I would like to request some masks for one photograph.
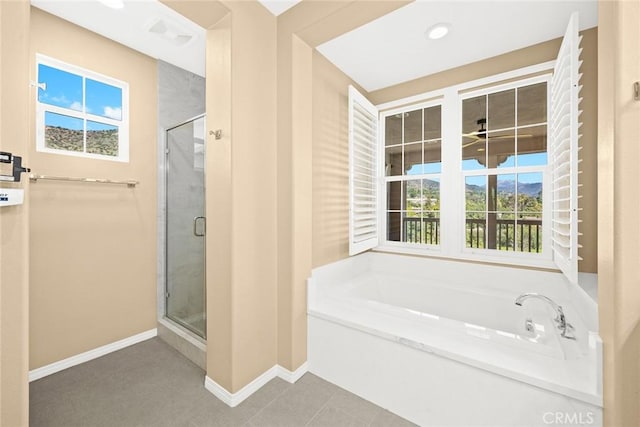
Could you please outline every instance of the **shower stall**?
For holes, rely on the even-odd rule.
[[[166,229],[165,276],[165,316],[169,319],[203,339],[206,339],[205,272],[205,242],[206,228],[205,203],[205,116],[201,115],[166,130],[165,193],[165,225]]]

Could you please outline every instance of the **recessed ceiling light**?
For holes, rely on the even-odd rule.
[[[450,24],[442,23],[438,23],[430,27],[426,32],[426,34],[429,39],[436,40],[442,38],[448,34],[450,28]]]
[[[104,5],[113,9],[121,9],[125,6],[123,0],[98,0]]]

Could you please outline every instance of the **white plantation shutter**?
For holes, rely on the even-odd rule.
[[[349,229],[349,254],[354,255],[372,248],[378,245],[378,227],[377,204],[378,187],[377,183],[378,151],[378,111],[368,100],[353,87],[349,85],[349,188],[350,192]]]
[[[551,232],[554,261],[572,283],[578,283],[578,204],[579,144],[579,105],[581,101],[579,97],[580,87],[580,41],[578,21],[578,13],[572,13],[556,62],[550,87],[549,150],[552,175],[552,228]]]

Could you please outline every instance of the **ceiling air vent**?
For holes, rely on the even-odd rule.
[[[157,35],[177,46],[182,46],[186,44],[195,37],[177,26],[162,19],[158,19],[153,21],[148,30],[148,31]]]

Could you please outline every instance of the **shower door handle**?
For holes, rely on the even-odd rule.
[[[194,216],[193,228],[193,232],[194,236],[201,237],[205,236],[206,232],[206,218],[203,216],[196,216],[195,218]],[[198,233],[198,224],[199,220],[202,220],[202,224],[203,224],[201,233]]]

